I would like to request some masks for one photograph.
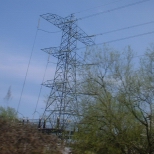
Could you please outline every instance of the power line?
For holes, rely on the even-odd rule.
[[[42,31],[48,33],[58,33],[62,31],[54,31],[52,32],[41,29],[37,29],[40,31]]]
[[[94,34],[89,37],[93,37],[98,36],[100,35],[103,35],[111,33],[120,31],[133,28],[146,25],[151,24],[153,24],[154,22],[154,21],[149,21],[151,22],[147,22],[139,24],[134,25],[121,28],[109,31],[101,33]],[[52,31],[54,32],[44,30],[42,29],[38,29],[38,30],[48,33],[58,33],[62,31]]]
[[[144,56],[146,55],[144,54],[141,55],[133,56],[132,59]],[[93,66],[96,65],[94,66],[98,65],[97,66],[103,63],[104,62],[96,62],[98,63],[93,63],[92,67]],[[85,74],[81,73],[83,74],[77,74],[80,75],[88,75],[89,77],[89,74]],[[124,60],[128,58],[122,58],[124,59],[118,59],[120,60]],[[113,74],[112,75],[112,76],[117,74],[115,73]],[[85,59],[81,57],[84,61],[85,61]],[[109,71],[107,72],[111,73],[113,72]],[[90,61],[90,59],[86,59],[89,61]]]
[[[42,31],[48,33],[58,33],[62,31],[52,31],[54,32],[49,31],[39,28],[40,26],[40,21],[41,21],[39,17],[37,29],[40,31]]]
[[[100,14],[107,13],[121,9],[135,5],[149,1],[151,0],[143,0],[141,1],[140,1],[133,3],[118,7],[108,10],[104,11],[94,14],[90,15],[77,19],[77,20],[81,20],[91,17],[95,16]],[[154,21],[150,21],[152,22],[149,22],[141,24],[131,26],[122,28],[120,29],[118,29],[106,32],[92,35],[93,36],[102,35],[110,33],[119,31],[124,30],[130,28],[132,28],[148,24],[154,23]],[[75,14],[90,10],[96,8],[107,5],[121,1],[122,0],[118,0],[113,2],[105,4],[104,4],[100,6],[98,6],[84,10],[77,12],[71,14]],[[38,30],[48,33],[58,33],[62,31],[55,31],[51,32],[43,29],[39,29],[38,27]],[[40,21],[39,22],[40,24]]]
[[[108,41],[100,43],[94,45],[90,45],[89,47],[98,45],[102,45],[102,44],[115,42],[124,40],[133,38],[142,36],[152,34],[154,33],[154,31],[149,32],[136,35],[126,37],[118,39]],[[143,54],[141,55],[135,56],[134,58],[142,56],[145,56]],[[78,56],[86,62],[86,61],[84,58],[78,55]],[[85,47],[80,47],[82,48],[78,48],[78,50],[81,49],[87,48]],[[95,65],[102,63],[100,61],[99,63],[95,63]],[[90,61],[88,58],[87,60]]]
[[[132,6],[143,3],[151,0],[143,0],[141,1],[140,1],[133,3],[122,6],[118,7],[108,10],[97,13],[83,17],[78,19],[78,20],[82,20],[88,18],[98,15],[111,12],[122,9]]]
[[[110,43],[120,41],[127,39],[134,38],[135,37],[139,37],[145,35],[151,34],[154,33],[154,31],[150,32],[140,34],[127,37],[118,39],[112,40],[106,42],[95,44],[96,45],[101,45],[106,43]],[[136,57],[140,57],[141,56],[136,56]],[[84,46],[83,48],[85,48]],[[140,55],[142,56],[144,55]],[[81,49],[81,48],[80,47],[80,49]],[[85,61],[85,60],[84,59],[84,61]],[[89,61],[90,61],[90,60],[89,59]]]
[[[98,6],[97,6],[83,10],[77,12],[71,13],[73,14],[77,14],[91,10],[97,8],[104,6],[105,6],[118,2],[123,0],[118,0],[113,2],[108,3]]]
[[[23,84],[20,96],[19,101],[17,108],[17,114],[18,112],[21,101],[21,97],[22,99],[23,92],[25,85],[27,77],[30,64],[32,56],[34,49],[34,47],[36,40],[38,32],[38,30],[37,28],[34,40],[32,47],[32,48],[29,60],[27,68],[26,73]]]
[[[53,62],[48,62],[56,65],[58,64],[54,62]]]
[[[154,33],[154,31],[149,32],[136,35],[126,37],[118,39],[107,41],[103,43],[99,43],[96,45],[100,45],[106,43],[110,43],[124,40],[128,39],[142,36],[147,35]]]
[[[41,85],[38,97],[35,108],[33,115],[33,120],[35,116],[35,112],[37,111],[37,108],[39,101],[42,90],[42,86],[43,86],[41,83]],[[48,65],[50,56],[49,54],[47,62],[45,69],[44,75],[43,75],[42,84],[44,82],[45,77]]]
[[[151,22],[147,22],[143,23],[130,26],[121,28],[119,29],[117,29],[105,32],[92,35],[92,36],[96,36],[103,35],[115,32],[124,30],[133,28],[146,25],[149,24],[153,24],[154,22],[154,21],[149,21]]]
[[[152,34],[154,33],[154,31],[150,31],[152,32],[143,33],[131,36],[125,37],[118,39],[111,40],[104,42],[92,45],[89,45],[88,47],[99,45],[101,45],[107,43],[117,42],[120,41],[133,38],[142,36]],[[81,49],[83,49],[87,47],[87,46],[85,47],[78,48],[78,50]]]
[[[91,65],[98,65],[104,63],[102,62],[95,62],[97,63],[88,64]],[[133,57],[132,59],[144,56],[146,55],[144,54],[140,55],[134,56]],[[80,56],[81,59],[86,62],[86,60],[84,58]],[[91,60],[87,58],[87,60],[91,62]],[[123,60],[123,59],[119,59],[122,60]],[[127,58],[123,58],[125,59]],[[78,54],[78,56],[79,56],[79,55]]]
[[[25,85],[28,73],[29,68],[33,53],[36,40],[38,32],[40,22],[40,18],[38,21],[37,29],[35,35],[34,40],[31,51],[29,60],[26,72],[24,80],[22,87],[22,88],[19,100],[16,113],[20,113],[18,112],[19,108],[20,104],[21,104],[21,100],[23,93],[23,92]]]

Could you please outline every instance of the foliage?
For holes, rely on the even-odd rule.
[[[0,118],[0,153],[3,154],[60,154],[60,149],[57,144],[58,143],[58,139],[55,136],[51,135],[44,134],[41,132],[40,132],[32,126],[27,124],[25,125],[21,124],[18,122],[12,122],[9,120],[5,120],[7,119]]]
[[[131,48],[127,47],[124,52],[118,52],[105,45],[102,50],[100,49],[88,49],[85,55],[85,60],[91,61],[92,65],[83,67],[83,73],[81,77],[83,81],[79,91],[88,94],[88,100],[86,95],[80,98],[80,122],[78,125],[78,130],[75,135],[75,141],[73,145],[73,148],[76,153],[84,153],[107,154],[154,154],[154,128],[153,121],[154,89],[153,91],[154,83],[154,77],[153,73],[154,63],[154,46],[148,49],[144,57],[139,59],[140,64],[134,64],[134,55]]]
[[[5,108],[1,106],[0,109],[0,117],[6,118],[9,119],[17,119],[17,113],[15,109],[10,107]]]

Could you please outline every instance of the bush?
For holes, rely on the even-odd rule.
[[[60,154],[60,149],[58,146],[58,140],[55,136],[47,134],[40,132],[30,124],[23,125],[22,123],[17,122],[13,122],[10,120],[8,120],[0,118],[0,153],[3,154]]]

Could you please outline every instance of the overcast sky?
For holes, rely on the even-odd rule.
[[[44,20],[40,18],[39,29],[51,32],[58,32],[56,33],[47,33],[40,30],[38,32],[35,41],[35,36],[37,29],[39,19],[41,14],[49,13],[56,14],[62,17],[65,17],[75,12],[75,18],[79,19],[77,22],[78,26],[84,30],[89,35],[101,34],[109,31],[109,33],[93,37],[96,44],[101,44],[108,42],[110,46],[118,50],[122,51],[126,46],[130,45],[135,53],[142,55],[150,43],[154,43],[154,0],[0,0],[0,105],[5,107],[8,105],[17,109],[28,65],[33,45],[34,47],[23,92],[21,99],[19,108],[20,116],[23,116],[31,118],[35,108],[37,101],[48,57],[48,55],[40,50],[41,49],[54,46],[59,46],[61,38],[61,33],[58,28]],[[37,110],[38,117],[44,110],[45,105],[44,101],[49,93],[49,89],[43,86]],[[45,80],[54,78],[53,77],[55,69],[55,64],[50,63],[48,66]],[[8,101],[4,99],[7,94],[9,87],[11,87],[11,99]],[[52,62],[56,62],[56,59],[50,58]],[[79,47],[84,47],[84,44],[79,44]],[[124,30],[117,30],[122,29]]]

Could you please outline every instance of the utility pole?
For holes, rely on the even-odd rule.
[[[93,40],[80,28],[77,25],[77,21],[74,17],[73,15],[68,16],[64,18],[61,17],[55,14],[52,14],[49,13],[41,15],[41,17],[57,27],[62,30],[62,34],[61,43],[59,47],[53,47],[42,49],[45,52],[57,58],[58,59],[56,67],[55,75],[53,80],[47,80],[47,81],[43,83],[43,85],[50,88],[51,89],[50,94],[47,101],[44,113],[44,116],[46,116],[46,121],[51,123],[51,127],[54,128],[58,127],[58,129],[64,130],[67,128],[70,121],[72,122],[75,121],[77,113],[78,106],[77,102],[76,81],[76,67],[77,67],[76,63],[77,63],[76,59],[77,41],[79,41],[83,43],[83,44],[87,46],[92,45],[94,44]]]

